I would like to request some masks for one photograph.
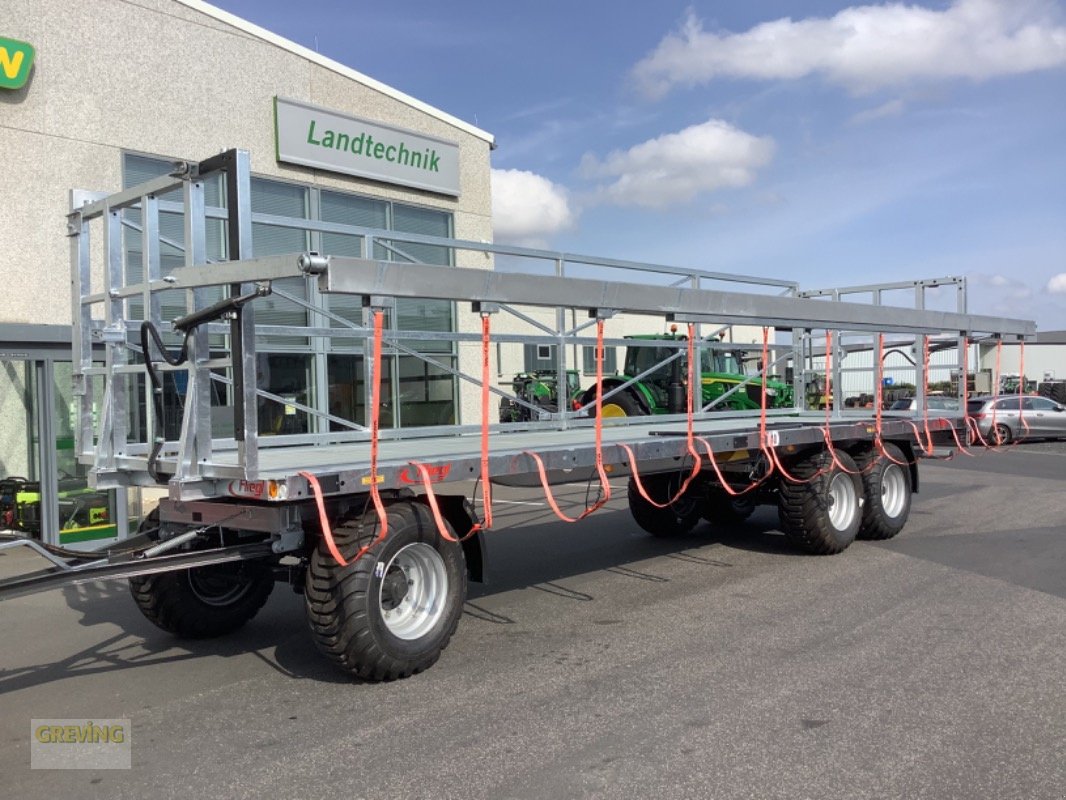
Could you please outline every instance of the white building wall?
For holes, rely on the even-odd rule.
[[[1024,358],[1024,372],[1029,379],[1039,381],[1049,379],[1066,380],[1066,345],[1027,343],[1023,350],[1015,343],[1004,343],[999,355],[999,366],[1002,374],[1019,373],[1022,369]],[[982,345],[981,350],[981,365],[983,369],[995,370],[997,358],[995,346]]]
[[[0,138],[6,166],[0,173],[0,193],[7,205],[0,226],[0,276],[17,280],[21,291],[0,293],[0,322],[69,322],[69,258],[64,226],[70,188],[113,191],[121,187],[122,151],[198,160],[233,146],[251,150],[254,173],[453,211],[457,238],[491,239],[491,203],[489,173],[490,137],[441,114],[430,114],[416,102],[403,100],[175,0],[95,0],[85,3],[37,0],[31,3],[6,4],[2,21],[3,35],[32,43],[37,52],[33,74],[22,90],[0,94],[4,118]],[[273,96],[288,97],[460,143],[460,195],[459,199],[274,162]]]

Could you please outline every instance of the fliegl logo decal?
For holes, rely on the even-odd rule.
[[[430,483],[438,483],[444,481],[450,471],[451,465],[448,464],[437,466],[425,466],[424,468]],[[415,467],[403,468],[399,475],[399,480],[404,483],[409,484],[419,484],[423,483],[422,475],[419,469]]]
[[[35,51],[32,45],[16,40],[0,37],[0,88],[14,90],[21,88],[28,79],[34,59]]]
[[[262,499],[265,493],[266,485],[265,481],[258,481],[236,480],[229,483],[229,492],[231,496],[244,497],[249,497],[257,499]]]

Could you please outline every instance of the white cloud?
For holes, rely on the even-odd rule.
[[[967,276],[968,288],[990,298],[995,298],[1004,303],[1012,301],[1030,301],[1035,295],[1034,289],[1022,280],[1001,274],[969,273]]]
[[[1046,315],[1048,310],[1032,287],[1019,279],[998,274],[971,272],[966,274],[967,282],[967,300],[968,308],[971,313],[1019,319],[1034,319],[1042,315]]]
[[[491,173],[494,236],[497,241],[543,248],[552,235],[572,227],[576,220],[576,213],[571,209],[566,189],[533,172],[509,169],[505,170],[493,169]]]
[[[707,32],[691,10],[677,31],[667,35],[653,52],[636,65],[632,75],[640,88],[651,97],[660,97],[674,87],[700,85],[722,76],[768,80],[800,78],[814,73],[859,93],[921,81],[952,78],[978,80],[1051,68],[1066,65],[1066,27],[1056,23],[1060,14],[1052,0],[956,0],[943,11],[899,3],[847,7],[831,18],[783,19],[760,24],[743,33]]]
[[[704,123],[649,140],[625,150],[611,152],[602,162],[590,154],[585,156],[582,163],[583,175],[595,179],[610,179],[609,183],[600,187],[598,197],[601,201],[617,205],[662,208],[688,202],[700,194],[722,188],[746,186],[754,179],[755,171],[769,163],[774,154],[775,146],[772,137],[757,137],[736,128],[724,121],[712,119]]]
[[[865,110],[857,113],[852,117],[851,121],[856,124],[861,124],[881,119],[898,116],[905,110],[905,104],[903,100],[899,99],[894,99],[883,104],[875,108]]]
[[[1049,293],[1058,294],[1066,294],[1066,271],[1053,276],[1048,282],[1046,288]]]

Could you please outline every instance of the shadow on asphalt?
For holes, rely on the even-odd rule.
[[[717,549],[710,555],[700,550],[710,545],[721,545],[728,549],[792,557],[803,554],[776,529],[777,517],[774,508],[760,508],[746,523],[730,526],[710,524],[702,520],[688,535],[666,538],[653,537],[640,530],[626,511],[606,511],[575,524],[555,522],[510,529],[488,534],[486,542],[487,581],[483,584],[471,584],[470,595],[472,600],[518,589],[532,588],[554,594],[573,595],[571,590],[558,586],[558,581],[573,576],[601,570],[648,581],[666,581],[652,572],[634,564],[661,556],[723,568],[730,568],[728,550]],[[589,597],[573,598],[578,600],[593,599]]]
[[[1016,586],[1042,592],[1066,599],[1066,572],[1062,569],[1066,561],[1066,537],[1062,528],[1031,528],[982,532],[935,537],[904,537],[870,544],[901,554],[1006,582]]]
[[[211,657],[226,658],[251,654],[275,671],[291,678],[340,683],[358,683],[333,667],[316,649],[307,631],[300,599],[279,585],[263,610],[243,628],[228,636],[206,640],[180,639],[155,627],[140,614],[132,600],[125,582],[111,581],[68,587],[62,591],[67,605],[82,614],[79,624],[85,626],[105,624],[117,627],[121,630],[56,661],[29,665],[13,669],[0,669],[0,694],[89,675],[146,668]]]
[[[595,600],[591,595],[562,586],[559,581],[576,575],[603,570],[637,580],[665,583],[669,580],[640,562],[662,557],[702,564],[715,569],[731,569],[728,550],[701,551],[708,545],[719,544],[730,549],[793,557],[799,554],[774,527],[777,517],[773,509],[759,509],[748,522],[734,527],[712,526],[703,520],[689,535],[659,539],[638,529],[627,511],[604,511],[577,524],[546,522],[496,531],[485,537],[489,568],[488,584],[471,584],[463,614],[496,624],[511,624],[515,621],[479,605],[477,599],[512,590],[530,588],[578,602]],[[266,606],[250,623],[230,636],[206,640],[181,640],[153,626],[136,608],[125,581],[108,581],[69,586],[62,591],[65,604],[80,615],[79,626],[116,625],[121,631],[56,661],[0,671],[0,694],[88,675],[146,668],[209,657],[226,658],[251,654],[277,672],[293,679],[345,683],[360,683],[333,667],[317,650],[306,628],[301,599],[282,584],[277,586]]]

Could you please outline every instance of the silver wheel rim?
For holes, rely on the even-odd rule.
[[[853,483],[849,475],[838,471],[831,479],[828,495],[829,502],[828,512],[829,522],[835,530],[841,531],[846,530],[853,521],[857,508],[857,497]]]
[[[405,640],[415,640],[427,634],[438,622],[444,614],[448,585],[447,571],[442,557],[431,545],[419,542],[407,545],[397,552],[387,564],[382,574],[378,595],[380,612],[386,628],[396,637]]]
[[[881,483],[881,503],[885,515],[890,518],[896,518],[902,514],[906,500],[906,485],[903,471],[899,465],[890,463],[883,473]]]

